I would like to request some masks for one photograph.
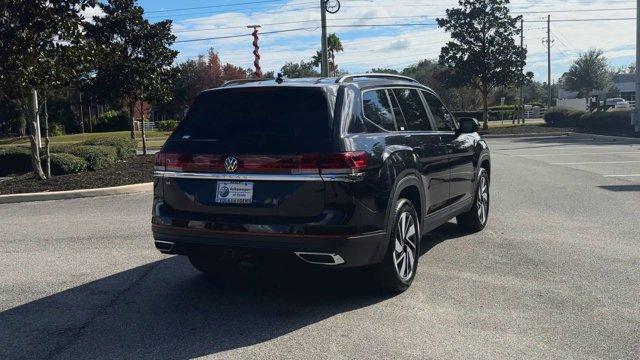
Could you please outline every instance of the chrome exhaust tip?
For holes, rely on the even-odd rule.
[[[155,245],[158,250],[164,253],[167,252],[171,252],[173,249],[175,245],[175,243],[167,241],[165,241],[155,240]]]
[[[345,263],[344,259],[340,255],[333,253],[329,253],[307,252],[295,252],[296,256],[297,256],[304,261],[311,264],[320,265],[334,266],[341,265]]]

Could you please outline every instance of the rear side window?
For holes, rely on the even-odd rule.
[[[318,150],[313,146],[322,142],[327,143],[331,136],[331,121],[328,100],[320,89],[264,88],[247,88],[212,91],[199,96],[185,118],[172,136],[171,140],[205,140],[210,142],[212,147],[223,151],[267,153],[310,151]]]
[[[402,109],[407,126],[409,131],[431,131],[432,129],[427,112],[421,99],[418,90],[412,89],[393,89],[394,92]]]
[[[435,124],[438,131],[455,131],[456,127],[452,115],[448,111],[442,102],[435,96],[429,92],[423,91],[423,94],[434,118]]]
[[[364,114],[367,120],[381,128],[390,131],[394,131],[396,130],[394,118],[392,112],[391,106],[390,106],[386,91],[381,89],[382,90],[377,90],[367,91],[363,93],[363,98]],[[372,128],[370,125],[368,128]],[[371,129],[375,131],[377,129]]]

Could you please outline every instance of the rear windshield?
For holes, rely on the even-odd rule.
[[[331,120],[326,95],[319,89],[279,88],[254,88],[250,89],[234,89],[214,91],[200,95],[196,100],[187,115],[170,139],[176,141],[193,141],[203,140],[215,143],[223,151],[266,153],[272,153],[318,151],[318,143],[327,143],[331,136]]]

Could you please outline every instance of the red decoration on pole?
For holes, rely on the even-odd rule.
[[[254,48],[253,55],[254,53],[254,58],[255,74],[256,78],[261,79],[263,75],[261,69],[259,61],[260,61],[259,47],[258,43],[259,39],[258,32],[258,28],[262,28],[261,27],[260,25],[249,25],[251,26],[247,26],[247,28],[253,28],[254,30],[252,34],[254,39],[253,44]]]

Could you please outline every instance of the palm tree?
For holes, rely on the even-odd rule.
[[[335,62],[335,57],[336,53],[344,51],[344,49],[340,39],[334,32],[328,36],[327,41],[327,46],[329,61],[329,73],[333,76],[337,75],[338,66]],[[313,65],[317,67],[321,65],[322,61],[322,55],[320,51],[317,51],[316,55],[312,56],[312,61]]]

